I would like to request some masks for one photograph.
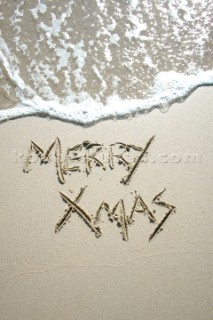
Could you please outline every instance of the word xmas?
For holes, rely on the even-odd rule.
[[[126,213],[124,201],[123,199],[119,200],[113,208],[110,208],[109,204],[104,201],[101,203],[94,217],[84,209],[78,204],[86,188],[86,187],[80,189],[80,192],[74,200],[68,196],[61,192],[60,193],[62,199],[67,203],[67,207],[63,216],[57,223],[55,228],[55,232],[60,231],[66,223],[71,217],[72,213],[77,213],[80,217],[95,234],[97,238],[101,236],[102,232],[100,227],[101,217],[103,213],[107,213],[108,219],[112,222],[117,222],[117,226],[121,228],[121,233],[123,241],[128,241],[128,228],[133,224],[136,213],[143,213],[148,217],[150,222],[156,225],[153,232],[150,234],[149,239],[150,240],[160,231],[162,230],[164,224],[170,215],[175,212],[175,207],[160,200],[166,189],[156,195],[152,201],[155,204],[162,207],[165,207],[167,210],[160,222],[156,220],[155,211],[151,212],[141,196],[136,193],[134,202],[130,213],[128,216]]]
[[[130,144],[126,144],[122,142],[116,142],[110,145],[108,150],[107,157],[102,144],[85,141],[72,147],[68,147],[66,151],[64,160],[62,162],[62,151],[60,139],[58,137],[45,152],[39,145],[32,141],[31,142],[28,154],[24,167],[24,172],[29,172],[31,169],[33,153],[38,155],[41,164],[50,162],[50,156],[53,150],[54,151],[57,174],[60,183],[65,184],[65,175],[72,172],[80,172],[81,170],[80,162],[84,162],[84,167],[88,176],[91,173],[93,166],[102,167],[103,171],[106,169],[104,160],[107,160],[108,166],[112,169],[114,169],[116,160],[117,159],[118,164],[123,164],[127,171],[127,175],[122,178],[120,182],[125,185],[128,184],[143,158],[147,153],[148,149],[155,138],[153,135],[147,142],[144,148]],[[132,160],[129,160],[130,151],[134,156]]]

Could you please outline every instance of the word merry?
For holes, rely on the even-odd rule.
[[[82,168],[81,166],[83,161],[84,169],[88,176],[91,172],[93,167],[102,167],[103,171],[107,169],[101,156],[106,155],[103,144],[87,141],[66,149],[64,160],[62,162],[62,151],[60,139],[58,137],[49,147],[45,152],[39,145],[32,141],[31,142],[27,158],[25,162],[23,171],[27,173],[31,170],[32,158],[33,153],[38,155],[41,164],[50,162],[50,156],[52,151],[54,150],[55,160],[58,179],[60,183],[65,184],[65,175],[72,172],[81,172]],[[147,155],[147,151],[154,139],[154,136],[149,139],[144,148],[130,144],[126,144],[122,142],[115,142],[109,146],[107,157],[107,162],[110,169],[115,169],[116,158],[118,160],[118,164],[123,164],[128,174],[122,178],[120,182],[127,185],[138,167],[143,158]],[[130,152],[136,154],[132,161],[130,161],[128,156]]]
[[[68,196],[61,192],[60,193],[62,198],[68,205],[63,216],[56,224],[55,233],[59,232],[71,217],[72,213],[77,213],[79,216],[95,234],[97,238],[103,235],[100,227],[101,217],[103,213],[107,213],[108,219],[112,222],[117,222],[117,226],[121,228],[121,233],[123,241],[128,241],[129,236],[128,233],[129,226],[133,224],[135,217],[136,213],[142,213],[147,216],[150,222],[156,225],[153,231],[149,237],[149,241],[154,238],[157,233],[162,230],[164,224],[170,215],[175,212],[175,206],[168,204],[161,200],[161,198],[166,189],[162,191],[153,198],[152,203],[162,207],[165,207],[167,210],[162,219],[158,222],[155,216],[155,211],[151,211],[141,196],[136,193],[134,202],[131,211],[129,215],[126,214],[125,204],[123,199],[121,199],[116,203],[114,207],[110,208],[110,206],[107,202],[103,201],[100,205],[94,217],[78,204],[86,188],[86,187],[80,189],[80,191],[76,198],[73,200]]]

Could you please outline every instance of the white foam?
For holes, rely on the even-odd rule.
[[[130,6],[132,10],[135,10],[137,8],[139,1],[140,0],[130,0]]]
[[[38,0],[31,6],[25,6],[23,0],[17,3],[11,2],[11,16],[8,17],[8,11],[2,6],[0,14],[0,20],[7,18],[9,25],[0,29],[0,76],[1,96],[4,100],[3,108],[15,101],[20,101],[14,108],[0,110],[0,122],[29,115],[43,115],[84,125],[89,125],[104,119],[126,117],[132,114],[147,112],[158,107],[165,110],[173,103],[184,98],[199,86],[213,84],[212,62],[209,58],[209,54],[211,38],[211,16],[210,0],[184,0],[158,1],[156,5],[152,1],[144,0],[113,1],[97,0],[91,4],[85,0],[83,4],[73,0],[61,0],[59,7],[55,0],[49,1],[47,6],[42,0]],[[25,21],[32,19],[33,23],[28,31]]]
[[[25,85],[25,84],[22,78],[20,77],[18,68],[15,69],[13,60],[15,60],[15,57],[12,56],[8,48],[6,43],[4,42],[2,38],[0,38],[0,61],[3,66],[5,71],[6,71],[9,78],[13,83],[20,91],[21,92],[25,92],[29,94],[30,96],[32,93],[32,89]]]
[[[119,118],[138,113],[146,113],[158,107],[162,108],[162,110],[167,109],[169,105],[181,98],[183,98],[190,94],[193,90],[201,85],[213,84],[213,71],[201,71],[195,75],[186,75],[172,71],[168,72],[160,72],[156,78],[154,86],[152,90],[153,97],[144,100],[134,99],[122,100],[119,96],[115,95],[109,97],[106,105],[96,101],[86,94],[82,99],[81,103],[70,103],[66,105],[62,105],[56,101],[46,101],[35,95],[32,99],[26,99],[24,100],[14,108],[0,111],[0,122],[21,117],[32,115],[42,115],[83,125],[91,125],[101,120],[112,118]]]
[[[73,71],[73,73],[75,77],[75,81],[76,87],[80,90],[85,82],[86,82],[86,79],[84,78],[82,70],[84,66],[86,57],[87,57],[87,53],[86,51],[82,49],[84,45],[84,43],[85,42],[81,41],[79,43],[74,46],[73,44],[73,56],[75,59],[78,67],[77,69]]]
[[[46,5],[41,3],[40,0],[39,1],[36,7],[30,10],[34,19],[37,20],[38,18],[38,13],[44,14],[47,10],[47,6]]]
[[[133,24],[134,28],[126,31],[125,35],[131,42],[132,38],[140,38],[141,34],[141,32],[146,30],[147,28],[147,27],[146,23],[141,22],[139,18],[135,15],[133,15],[131,14],[128,19]]]

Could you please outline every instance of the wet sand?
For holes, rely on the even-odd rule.
[[[176,72],[176,76],[171,79],[171,89],[180,75],[195,75],[201,70],[205,71],[212,70],[213,62],[211,53],[213,49],[211,38],[212,13],[210,1],[186,1],[182,3],[163,1],[156,3],[152,1],[103,1],[75,1],[57,0],[46,2],[36,2],[31,0],[19,2],[2,0],[0,19],[1,38],[0,43],[1,53],[5,59],[4,63],[0,60],[0,109],[7,109],[13,107],[19,102],[37,95],[46,101],[57,101],[63,105],[75,102],[82,102],[88,96],[96,101],[106,104],[108,97],[117,95],[122,99],[146,99],[153,96],[153,90],[159,89],[159,84],[155,89],[156,79],[160,72]],[[173,75],[165,74],[164,81]]]

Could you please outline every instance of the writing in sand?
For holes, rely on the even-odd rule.
[[[84,170],[88,176],[95,167],[100,167],[105,171],[108,166],[111,169],[115,169],[116,163],[123,164],[127,172],[125,176],[121,178],[120,182],[124,185],[128,186],[135,173],[151,145],[154,140],[155,136],[152,136],[147,142],[143,148],[132,144],[128,144],[121,142],[110,144],[107,150],[101,143],[85,141],[72,147],[67,148],[63,160],[62,157],[62,150],[60,138],[56,138],[46,151],[33,141],[31,141],[29,150],[25,162],[23,171],[27,173],[32,169],[33,155],[37,155],[41,164],[50,162],[52,153],[54,151],[56,170],[59,182],[63,185],[66,181],[65,176],[69,173],[80,172]],[[67,205],[64,214],[55,225],[55,233],[59,232],[71,217],[73,213],[77,213],[90,229],[94,232],[97,239],[102,235],[101,224],[101,217],[104,213],[107,214],[109,221],[116,223],[117,227],[121,228],[122,239],[128,242],[129,236],[129,227],[133,225],[136,213],[142,213],[147,216],[150,222],[154,224],[154,229],[150,235],[149,240],[153,239],[163,228],[166,221],[171,214],[175,212],[176,207],[161,200],[162,196],[166,189],[154,196],[152,203],[157,206],[164,207],[166,211],[159,222],[156,218],[155,210],[150,210],[148,206],[140,194],[135,190],[135,197],[131,211],[127,214],[124,200],[120,199],[112,208],[105,200],[100,204],[95,214],[91,214],[78,203],[83,195],[87,186],[81,188],[79,193],[74,200],[69,196],[61,192],[60,193],[62,199]]]

